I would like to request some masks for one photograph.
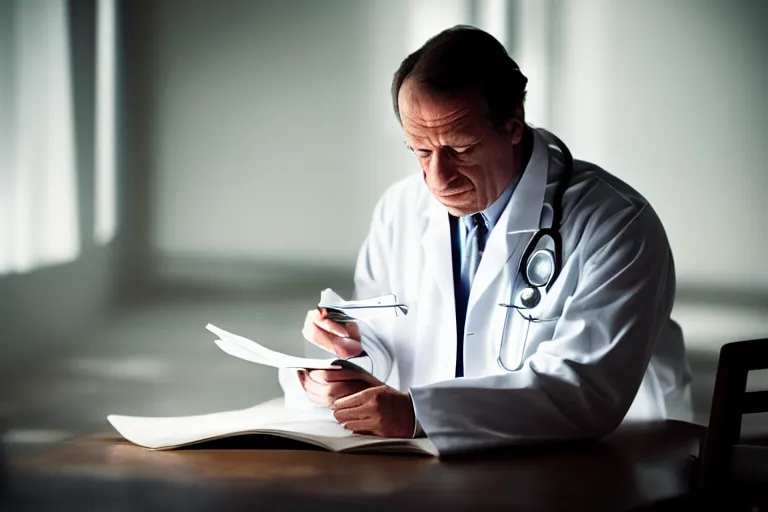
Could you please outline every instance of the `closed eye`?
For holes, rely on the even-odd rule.
[[[472,146],[451,147],[447,147],[446,149],[448,153],[453,155],[457,157],[467,156],[474,148],[473,144]]]
[[[407,145],[406,147],[415,154],[419,157],[426,157],[432,154],[432,150],[424,149],[417,149]]]

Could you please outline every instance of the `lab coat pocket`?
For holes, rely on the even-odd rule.
[[[517,371],[523,366],[525,359],[535,352],[539,344],[552,339],[560,316],[569,299],[562,303],[556,300],[551,294],[543,298],[540,304],[533,308],[528,309],[515,305],[499,306],[506,309],[498,355],[498,366],[505,371]]]

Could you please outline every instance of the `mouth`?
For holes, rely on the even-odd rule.
[[[452,191],[448,191],[444,193],[442,192],[438,192],[438,195],[443,198],[453,198],[461,195],[471,191],[474,189],[470,188],[465,188],[460,190]]]

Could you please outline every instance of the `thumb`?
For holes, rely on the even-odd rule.
[[[334,351],[339,357],[344,359],[360,355],[364,351],[360,341],[349,338],[343,338],[337,337],[332,339],[332,342]]]

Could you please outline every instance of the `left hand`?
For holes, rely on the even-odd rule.
[[[412,438],[414,431],[415,417],[410,394],[400,392],[388,386],[382,384],[378,386],[368,388],[349,396],[335,400],[332,407],[335,419],[347,429],[359,434],[366,434],[392,438]]]
[[[298,372],[299,381],[309,400],[313,403],[322,407],[331,408],[337,399],[352,395],[372,386],[383,385],[380,381],[366,372],[346,369],[336,370],[305,370]]]

